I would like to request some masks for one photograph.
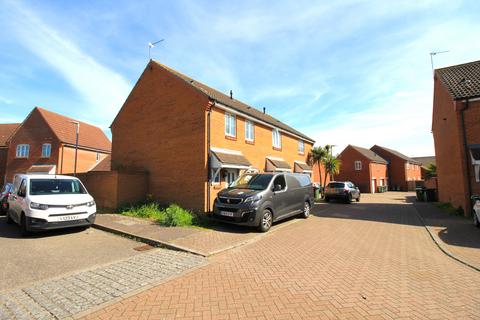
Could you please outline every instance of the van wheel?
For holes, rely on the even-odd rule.
[[[259,231],[264,232],[266,232],[271,228],[273,220],[273,216],[271,211],[267,209],[265,209],[262,214],[260,221],[259,228],[258,226]]]
[[[304,209],[301,215],[302,217],[302,218],[306,219],[310,216],[310,212],[311,210],[310,205],[308,201],[305,201],[304,205]]]
[[[6,216],[6,223],[9,224],[13,224],[13,220],[10,216],[9,212],[7,209]]]
[[[21,233],[23,237],[25,237],[29,235],[30,233],[28,229],[26,219],[25,214],[22,214],[21,219],[21,225],[20,223],[21,229]]]

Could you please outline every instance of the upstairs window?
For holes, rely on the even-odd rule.
[[[298,143],[298,153],[303,154],[304,154],[305,149],[304,142],[303,140],[299,140]]]
[[[18,144],[16,150],[16,157],[19,158],[28,158],[29,156],[29,145],[27,144]]]
[[[236,137],[236,116],[232,114],[226,113],[225,114],[225,135],[231,137]]]
[[[358,171],[362,170],[362,162],[360,161],[356,161],[354,162],[355,168],[355,170]]]
[[[245,140],[251,142],[255,141],[254,140],[254,126],[253,122],[247,120],[246,122],[245,120]]]
[[[281,149],[281,135],[279,130],[275,128],[276,129],[273,129],[272,133],[273,147],[279,149]]]
[[[42,147],[42,158],[49,158],[51,155],[51,144],[43,144]]]

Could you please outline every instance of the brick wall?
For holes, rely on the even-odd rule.
[[[454,108],[454,104],[450,95],[439,79],[435,78],[434,93],[434,104],[432,128],[434,139],[435,151],[437,170],[437,178],[439,201],[451,203],[455,207],[461,206],[464,210],[468,206],[465,200],[467,189],[464,177],[464,161],[462,157],[462,138],[459,133],[458,122],[458,118]]]
[[[99,161],[97,161],[97,152],[95,151],[87,150],[79,148],[77,156],[77,173],[87,172],[101,160],[108,156],[108,153],[98,152],[99,156]],[[66,174],[70,174],[74,172],[75,160],[75,148],[73,147],[61,145],[59,152],[59,155],[57,167],[57,173]]]
[[[239,115],[236,116],[236,138],[225,137],[225,110],[213,107],[211,113],[211,147],[221,148],[239,151],[249,160],[252,166],[256,168],[261,172],[265,172],[266,160],[267,156],[275,157],[284,159],[291,167],[293,172],[295,160],[305,162],[307,161],[307,156],[313,145],[306,142],[304,144],[304,151],[302,154],[298,152],[298,143],[299,139],[283,132],[281,134],[281,150],[273,148],[272,137],[272,128],[266,126],[258,123],[254,122],[254,142],[245,142],[245,119]],[[211,204],[213,207],[213,201],[217,194],[222,188],[227,187],[224,181],[220,184],[211,188]]]
[[[387,165],[385,164],[371,162],[370,165],[370,181],[375,180],[373,184],[376,187],[383,185],[381,186],[389,186],[388,172]],[[369,187],[370,192],[377,192],[377,190],[373,190],[372,187],[372,181],[370,184],[370,189]]]
[[[4,148],[0,148],[0,187],[1,185],[2,187],[5,182],[6,167],[8,152],[8,148],[2,147]]]
[[[88,191],[94,198],[98,208],[105,209],[115,210],[122,205],[135,203],[146,200],[148,181],[148,177],[146,173],[138,172],[127,172],[110,171],[106,172],[91,172],[78,174],[77,176],[84,184]]]
[[[149,172],[148,191],[159,202],[175,202],[189,209],[205,211],[205,195],[207,184],[206,129],[205,131],[206,111],[209,100],[205,95],[193,88],[182,80],[159,67],[154,63],[150,63],[144,71],[112,125],[112,168],[135,169],[143,170]]]
[[[8,151],[6,177],[7,181],[12,181],[13,177],[16,173],[25,173],[33,164],[51,164],[56,165],[57,163],[60,144],[51,130],[46,124],[38,111],[34,110],[20,127],[12,138],[9,145]],[[30,144],[29,158],[16,158],[16,149],[18,144]],[[52,145],[51,150],[51,156],[48,158],[41,158],[42,148],[42,144],[49,143]]]

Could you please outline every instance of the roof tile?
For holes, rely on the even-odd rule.
[[[480,60],[472,62],[448,67],[435,70],[436,75],[438,75],[440,79],[454,99],[457,100],[476,97],[480,97]]]
[[[10,124],[0,124],[0,147],[4,147],[7,146],[7,142],[10,137],[13,133],[21,124],[19,123],[14,123]]]

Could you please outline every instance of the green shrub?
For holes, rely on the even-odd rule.
[[[193,225],[194,221],[194,216],[190,211],[186,210],[175,204],[172,204],[165,208],[159,204],[154,202],[148,202],[150,203],[139,204],[125,207],[120,210],[120,213],[124,215],[129,216],[148,219],[153,220],[162,225],[169,226],[189,226]]]

